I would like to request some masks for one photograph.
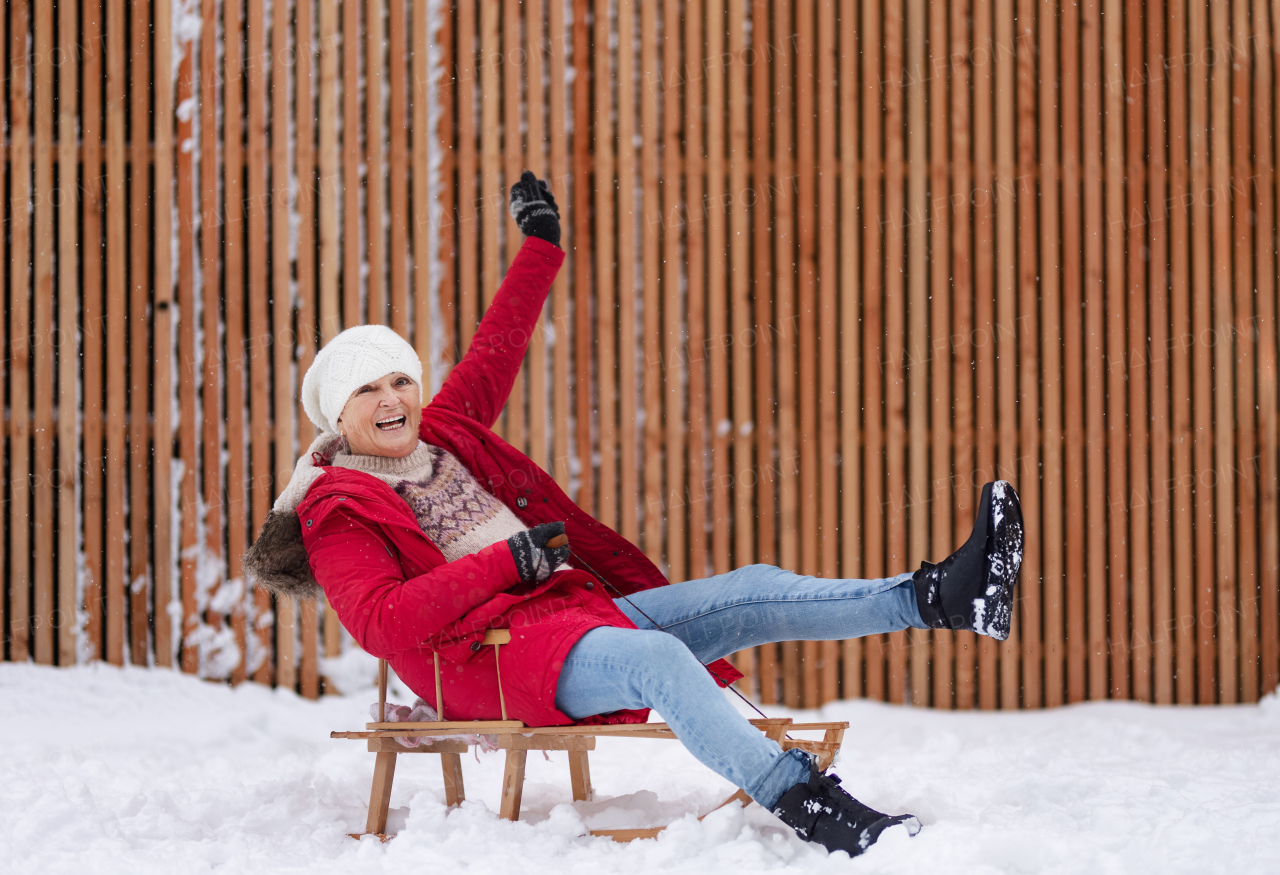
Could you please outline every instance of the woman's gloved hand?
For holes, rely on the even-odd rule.
[[[556,568],[568,560],[570,551],[565,533],[565,523],[558,521],[541,524],[511,537],[506,542],[511,551],[518,571],[523,581],[528,583],[545,581]],[[548,542],[554,542],[556,546],[551,546]]]
[[[524,235],[537,237],[558,246],[560,239],[560,224],[558,207],[545,181],[538,179],[532,171],[525,170],[518,182],[510,188],[509,211]]]

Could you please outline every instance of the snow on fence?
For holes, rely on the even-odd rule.
[[[856,641],[773,645],[736,657],[762,701],[807,706],[855,695],[953,708],[1036,707],[1095,697],[1207,703],[1255,700],[1280,681],[1275,169],[1278,27],[1268,3],[829,0],[514,0],[450,3],[445,0],[84,0],[57,4],[13,1],[2,18],[6,256],[0,378],[7,394],[0,557],[5,658],[63,665],[98,657],[320,692],[323,656],[342,647],[334,615],[246,588],[239,559],[312,431],[296,395],[316,348],[347,324],[386,321],[417,345],[436,385],[467,343],[519,240],[504,212],[504,189],[525,166],[549,178],[563,210],[568,257],[499,431],[679,580],[761,561],[820,575],[881,576],[944,556],[967,535],[980,484],[1001,475],[1018,484],[1030,532],[1014,637],[1002,645],[965,634],[914,631]]]

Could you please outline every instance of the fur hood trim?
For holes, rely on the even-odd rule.
[[[322,596],[322,590],[312,574],[302,536],[301,525],[296,509],[313,483],[324,473],[323,468],[344,443],[343,438],[325,431],[319,435],[298,461],[289,483],[276,500],[265,520],[258,537],[242,558],[243,568],[249,583],[260,585],[280,597],[315,598]]]

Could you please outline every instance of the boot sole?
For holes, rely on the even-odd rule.
[[[985,486],[981,504],[989,507],[987,519],[986,574],[983,595],[973,601],[974,614],[973,627],[975,631],[1001,641],[1008,639],[1012,618],[1013,594],[1022,564],[1024,533],[1019,499],[1012,485],[1006,481],[996,481]]]

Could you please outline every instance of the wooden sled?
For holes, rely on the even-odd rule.
[[[573,800],[587,801],[592,795],[588,755],[599,737],[619,737],[639,739],[676,739],[674,732],[665,723],[530,727],[517,720],[504,720],[368,723],[364,731],[332,732],[331,738],[366,740],[376,759],[365,833],[350,833],[353,839],[372,834],[385,842],[395,835],[386,833],[390,797],[398,754],[432,753],[440,755],[447,806],[457,806],[466,798],[460,756],[468,750],[467,742],[447,736],[468,735],[494,735],[506,758],[499,817],[516,822],[519,818],[527,752],[532,751],[567,751]],[[821,769],[829,766],[839,750],[848,722],[794,723],[789,717],[749,721],[786,750],[798,748],[814,754]],[[589,834],[624,842],[657,836],[665,827],[593,830]],[[379,659],[379,715],[385,718],[387,663]],[[498,649],[510,640],[509,630],[490,630],[483,642]],[[712,811],[735,802],[745,806],[752,800],[740,789]],[[396,737],[418,737],[424,739],[417,747],[407,748],[396,741]],[[791,732],[822,732],[821,740],[788,737]],[[438,658],[436,666],[437,703],[442,701]],[[499,671],[499,696],[504,719],[506,715]]]

